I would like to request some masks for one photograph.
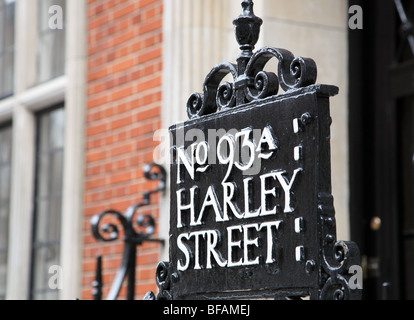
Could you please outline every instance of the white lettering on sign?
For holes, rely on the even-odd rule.
[[[270,126],[268,126],[264,128],[262,136],[260,140],[256,152],[260,152],[259,157],[267,160],[268,159],[273,155],[273,151],[277,149],[276,141],[275,140],[273,136],[274,136],[272,130]],[[263,148],[262,150],[263,145],[266,145],[267,143],[269,152],[265,153],[263,153]]]
[[[271,209],[267,209],[267,205],[269,196],[276,198],[280,196],[275,190],[281,187],[284,192],[284,213],[291,213],[295,211],[291,204],[291,196],[292,188],[296,180],[299,173],[303,171],[300,167],[294,171],[290,181],[286,176],[286,171],[280,171],[274,172],[260,176],[261,186],[261,207],[252,211],[250,207],[251,191],[249,184],[254,178],[246,178],[243,180],[244,184],[244,200],[245,208],[244,213],[241,213],[239,208],[232,201],[235,191],[235,184],[228,182],[222,183],[223,193],[223,200],[218,199],[214,186],[209,186],[203,200],[200,211],[196,213],[195,203],[199,203],[200,198],[200,194],[196,192],[197,186],[193,187],[189,190],[181,189],[176,192],[177,200],[177,228],[184,228],[183,215],[189,213],[190,217],[190,221],[189,226],[201,226],[205,220],[205,213],[207,208],[211,207],[215,214],[215,222],[226,222],[230,220],[229,212],[237,219],[248,219],[262,216],[277,215],[276,205]],[[276,183],[269,189],[269,180]],[[185,198],[190,199],[185,203]]]
[[[267,247],[266,262],[269,264],[275,262],[275,258],[273,255],[273,243],[275,236],[275,231],[278,231],[282,221],[271,221],[269,222],[227,227],[227,261],[223,255],[217,248],[220,235],[218,230],[207,230],[180,234],[177,239],[177,247],[184,255],[184,259],[179,259],[177,266],[177,271],[184,271],[188,270],[191,260],[194,259],[194,270],[202,270],[200,259],[202,253],[200,249],[202,240],[204,243],[206,260],[205,265],[206,269],[212,269],[212,261],[214,260],[217,265],[221,267],[231,267],[259,265],[259,256],[249,257],[250,247],[259,247],[259,233],[265,231]],[[242,251],[242,256],[236,262],[233,256],[235,252],[234,247]],[[189,242],[194,238],[194,254],[192,254]],[[234,240],[236,232],[244,240]]]
[[[276,172],[277,177],[279,181],[282,186],[285,193],[285,207],[284,212],[286,213],[295,211],[294,210],[290,205],[291,201],[290,200],[291,190],[294,183],[295,183],[296,177],[298,173],[304,171],[300,168],[295,170],[292,179],[289,181],[285,176],[285,172]]]
[[[176,240],[179,256],[177,263],[177,271],[185,271],[191,268],[195,270],[230,267],[250,266],[259,265],[262,260],[267,264],[275,263],[277,259],[274,243],[277,239],[283,221],[276,218],[279,213],[290,214],[296,210],[292,195],[303,169],[299,167],[290,172],[280,169],[253,176],[247,176],[238,184],[230,179],[233,171],[238,170],[243,173],[253,167],[255,159],[269,160],[277,153],[278,143],[271,126],[266,126],[259,135],[253,135],[253,131],[250,127],[235,133],[225,133],[214,143],[203,141],[191,144],[186,150],[184,146],[176,148],[177,184],[190,180],[196,182],[200,180],[198,175],[207,174],[212,157],[210,153],[215,152],[214,159],[218,160],[218,164],[225,166],[223,170],[223,180],[220,176],[218,185],[196,186],[189,188],[182,188],[176,191],[177,209],[177,229],[198,228],[192,232],[184,232],[178,235]],[[232,224],[218,230],[200,230],[209,221],[213,221],[217,224]],[[270,221],[254,223],[254,218],[275,216]],[[299,221],[295,221],[295,232],[303,230]],[[302,248],[296,251],[296,260],[303,257]],[[298,161],[300,152],[295,148],[294,160]],[[258,202],[253,201],[253,194],[257,194],[259,190]],[[241,199],[236,204],[236,197]],[[255,141],[254,136],[261,138]]]
[[[270,159],[278,148],[271,126],[268,126],[263,129],[260,140],[256,143],[252,136],[254,130],[249,128],[233,134],[229,132],[222,135],[216,146],[215,139],[209,139],[211,141],[203,141],[191,144],[186,151],[183,145],[177,148],[177,184],[184,182],[183,166],[190,177],[194,182],[196,172],[200,174],[205,173],[211,164],[215,164],[214,160],[217,157],[219,164],[227,165],[227,172],[222,182],[226,182],[234,166],[241,171],[246,171],[252,168],[256,157],[259,159]],[[241,154],[240,159],[236,159],[236,150],[239,150]],[[213,151],[213,156],[209,154]]]

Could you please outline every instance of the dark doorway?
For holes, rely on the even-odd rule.
[[[364,299],[414,299],[414,277],[412,273],[414,262],[414,36],[413,27],[410,21],[414,21],[414,1],[410,0],[350,0],[349,5],[360,5],[364,13],[363,30],[349,30],[350,114],[349,126],[350,130],[351,238],[360,245],[364,274]]]

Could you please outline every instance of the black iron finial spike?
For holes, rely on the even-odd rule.
[[[253,6],[254,4],[252,0],[244,0],[242,1],[243,15],[248,15],[253,12]]]
[[[235,27],[235,33],[237,41],[240,46],[241,53],[237,59],[237,72],[239,76],[237,80],[239,88],[236,88],[236,104],[239,105],[245,103],[246,101],[242,87],[247,84],[247,79],[244,74],[249,61],[253,55],[253,51],[257,43],[259,38],[261,25],[263,24],[263,20],[255,15],[253,10],[254,4],[252,0],[244,0],[241,2],[242,12],[240,16],[234,19],[233,23]]]
[[[237,41],[240,46],[240,50],[242,51],[237,60],[238,64],[238,70],[239,76],[243,74],[246,68],[248,62],[252,56],[254,48],[257,43],[259,38],[261,25],[263,24],[263,20],[255,15],[253,10],[254,4],[252,0],[243,0],[241,3],[242,8],[242,12],[240,16],[234,19],[233,23],[235,27],[235,33]]]
[[[243,9],[241,15],[232,22],[235,26],[235,30],[236,38],[244,55],[248,55],[251,56],[254,48],[259,38],[260,32],[260,28],[263,22],[263,20],[255,15],[253,10],[254,4],[252,0],[243,0],[241,4]]]

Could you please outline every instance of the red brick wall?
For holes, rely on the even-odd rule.
[[[103,257],[103,266],[104,298],[107,295],[120,263],[123,246],[121,241],[106,243],[99,242],[92,236],[90,221],[92,216],[108,209],[118,210],[124,213],[128,207],[141,201],[143,192],[157,186],[154,182],[148,183],[143,176],[142,170],[144,165],[153,161],[153,151],[156,145],[153,139],[153,132],[160,128],[162,65],[162,0],[88,0],[88,97],[86,123],[86,160],[84,193],[83,256],[82,299],[92,299],[92,283],[95,276],[96,256],[100,253]],[[155,269],[159,260],[157,244],[151,243],[138,247],[136,298],[140,300],[149,289],[156,292],[155,277]],[[140,213],[153,215],[158,220],[158,200],[156,196],[152,205]],[[120,294],[121,300],[127,294],[125,285]]]

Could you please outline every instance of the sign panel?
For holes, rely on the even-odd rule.
[[[330,194],[330,136],[329,93],[333,87],[313,85],[305,89],[297,90],[189,121],[171,127],[172,143],[170,231],[170,270],[174,283],[171,287],[171,295],[176,299],[187,299],[215,297],[258,296],[273,295],[278,292],[309,295],[309,290],[319,288],[320,241],[319,210],[321,194]]]

